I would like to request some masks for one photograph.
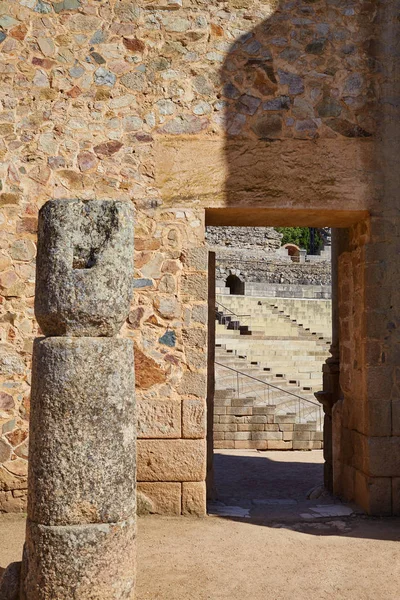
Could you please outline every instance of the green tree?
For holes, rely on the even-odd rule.
[[[298,246],[302,249],[306,249],[309,254],[311,250],[311,241],[310,228],[306,227],[277,227],[275,230],[284,235],[281,241],[282,246],[286,244],[290,243],[294,244]],[[323,241],[318,231],[315,229],[315,248],[317,252],[322,246]]]

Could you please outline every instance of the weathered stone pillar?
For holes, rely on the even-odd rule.
[[[35,311],[43,333],[48,337],[37,339],[34,345],[32,384],[28,509],[27,534],[22,567],[21,598],[25,600],[114,599],[133,599],[135,574],[135,447],[136,443],[133,352],[132,341],[115,337],[129,311],[133,279],[133,216],[129,205],[121,202],[103,201],[55,200],[48,203],[40,210]]]
[[[323,390],[314,394],[323,407],[324,413],[324,485],[329,491],[333,491],[333,446],[332,413],[333,407],[340,398],[340,359],[339,338],[338,275],[338,260],[343,242],[347,235],[347,230],[332,229],[330,241],[331,241],[332,273],[332,289],[331,293],[332,311],[332,341],[330,349],[331,355],[323,366]]]

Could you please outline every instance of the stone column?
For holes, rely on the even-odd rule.
[[[39,213],[39,223],[35,312],[44,336],[35,341],[33,358],[27,534],[22,565],[21,598],[25,600],[114,599],[133,599],[135,574],[135,449],[136,443],[133,349],[131,340],[115,337],[129,312],[133,283],[133,214],[128,203],[109,201],[54,200],[46,203]]]
[[[331,295],[332,309],[332,341],[330,349],[331,355],[323,366],[323,390],[314,394],[323,407],[324,413],[324,485],[329,491],[333,491],[333,452],[332,411],[334,404],[340,399],[340,391],[339,378],[340,374],[339,329],[338,288],[338,260],[343,242],[347,235],[347,230],[332,229],[331,245],[332,249],[332,291]]]

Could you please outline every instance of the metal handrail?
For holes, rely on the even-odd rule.
[[[240,315],[234,312],[230,309],[227,307],[226,307],[217,301],[215,301],[215,304],[223,308],[229,312],[233,315],[239,317],[249,317],[253,316],[249,314],[245,315]]]
[[[310,404],[319,408],[320,408],[320,404],[289,391],[283,389],[270,383],[249,375],[231,367],[222,364],[215,361],[215,364],[219,366],[234,372],[238,374],[258,382],[277,390],[285,394],[287,394]]]

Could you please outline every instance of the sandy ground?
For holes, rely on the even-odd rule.
[[[137,600],[400,600],[400,519],[369,519],[360,515],[310,519],[296,515],[296,504],[304,511],[304,491],[320,480],[321,457],[313,453],[287,453],[282,457],[243,453],[227,459],[217,457],[216,472],[219,504],[238,506],[263,506],[263,514],[250,512],[246,518],[210,516],[203,519],[148,517],[139,519],[138,534],[138,571]],[[20,560],[24,535],[24,517],[3,514],[0,518],[0,567],[4,568],[10,561]],[[290,498],[292,513],[276,515],[274,502]],[[260,470],[268,473],[263,485],[254,485],[253,494],[249,488],[249,479],[259,481]],[[300,483],[296,493],[294,483],[297,479]],[[240,463],[241,469],[233,468]]]

